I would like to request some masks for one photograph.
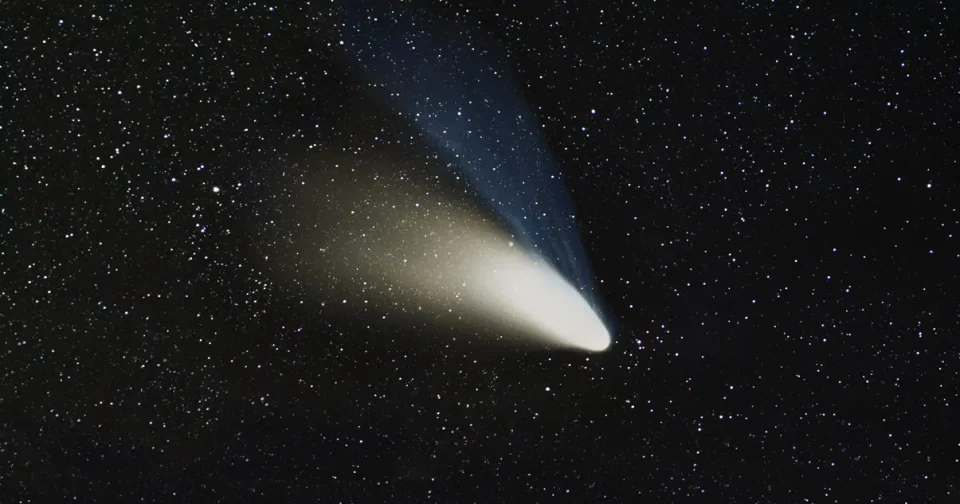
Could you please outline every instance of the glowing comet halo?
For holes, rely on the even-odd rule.
[[[477,254],[466,259],[472,270],[477,298],[484,309],[501,313],[530,332],[556,345],[596,352],[606,350],[610,344],[610,334],[593,309],[579,292],[543,259],[524,252]]]
[[[377,174],[398,172],[396,163],[384,165],[353,160],[342,164],[326,162],[315,176],[304,175],[297,183],[283,190],[294,194],[298,212],[281,233],[282,238],[272,239],[271,267],[290,282],[308,286],[324,300],[342,300],[328,305],[381,312],[384,319],[397,317],[417,320],[435,326],[440,333],[463,332],[499,344],[516,341],[591,352],[602,352],[611,344],[611,335],[589,300],[544,258],[523,246],[488,214],[467,202],[445,199],[422,189],[409,178],[386,178]]]

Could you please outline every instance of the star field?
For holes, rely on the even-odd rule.
[[[957,502],[960,467],[960,348],[958,344],[960,261],[958,10],[948,2],[841,5],[779,0],[702,5],[661,0],[645,2],[422,2],[431,20],[503,64],[543,138],[569,196],[613,344],[599,355],[506,343],[450,306],[419,302],[427,293],[394,282],[389,272],[424,260],[387,255],[371,277],[361,261],[401,230],[370,219],[400,207],[414,222],[402,237],[429,259],[419,222],[443,213],[428,204],[452,199],[491,223],[498,217],[416,123],[416,105],[397,107],[385,84],[358,70],[349,49],[360,36],[341,2],[273,4],[245,2],[186,5],[7,3],[0,5],[0,410],[0,494],[4,502],[597,502],[816,503]],[[545,215],[502,176],[494,189],[533,220],[568,221],[565,215]],[[422,110],[452,117],[472,106],[450,99]],[[516,139],[487,138],[480,148],[501,156]],[[395,21],[412,4],[369,2]],[[324,238],[334,235],[356,249],[348,258]],[[363,184],[362,194],[336,189]]]

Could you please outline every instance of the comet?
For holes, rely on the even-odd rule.
[[[285,279],[319,293],[324,307],[337,306],[344,311],[377,312],[384,319],[404,318],[432,324],[438,331],[467,333],[493,342],[536,341],[547,346],[601,352],[611,345],[611,334],[604,322],[571,197],[536,118],[509,71],[475,32],[466,36],[429,9],[361,0],[342,4],[335,45],[369,81],[369,93],[408,125],[419,129],[425,154],[403,162],[380,151],[335,158],[331,150],[304,164],[308,167],[293,186],[280,188],[282,194],[293,195],[295,212],[286,232],[270,241]],[[465,185],[464,194],[441,196],[436,184],[409,175],[424,173],[423,159],[440,159],[438,165]]]

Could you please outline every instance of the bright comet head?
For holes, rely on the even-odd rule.
[[[498,314],[552,344],[597,352],[605,350],[610,345],[610,335],[597,314],[580,293],[544,260],[525,252],[512,249],[501,251],[486,250],[482,248],[465,258],[474,278],[473,284],[477,298],[484,309]]]

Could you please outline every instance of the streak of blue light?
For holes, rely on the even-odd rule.
[[[425,133],[453,166],[460,170],[475,190],[504,220],[519,242],[548,260],[601,312],[588,259],[582,243],[572,200],[534,116],[505,65],[497,63],[490,54],[462,34],[440,37],[445,28],[423,11],[409,7],[398,9],[395,3],[389,10],[376,2],[350,0],[340,42],[375,85],[387,92],[403,113]]]

